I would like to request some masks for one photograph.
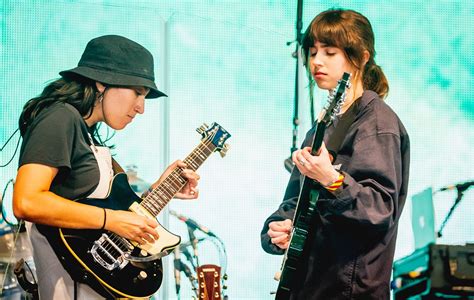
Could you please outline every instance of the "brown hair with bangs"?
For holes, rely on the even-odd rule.
[[[308,27],[303,37],[302,43],[303,59],[308,70],[309,70],[309,48],[314,46],[315,42],[318,41],[332,47],[336,47],[343,50],[347,58],[351,63],[359,72],[355,76],[362,76],[363,85],[364,89],[374,91],[383,99],[387,96],[389,89],[388,82],[380,66],[375,63],[375,45],[374,34],[369,20],[361,14],[353,10],[335,9],[330,9],[319,14],[314,18]],[[370,55],[369,59],[363,68],[364,58],[364,50],[368,51]],[[308,71],[308,75],[311,85],[314,85],[314,80]]]

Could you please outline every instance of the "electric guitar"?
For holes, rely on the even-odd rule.
[[[222,299],[221,295],[220,278],[221,267],[214,265],[209,264],[197,267],[198,285],[199,289],[198,294],[199,299],[206,300],[220,300]]]
[[[281,269],[275,276],[279,283],[275,299],[281,300],[290,298],[290,294],[294,291],[302,284],[304,279],[299,277],[301,269],[304,267],[304,259],[307,255],[307,250],[309,243],[306,242],[311,233],[311,229],[316,213],[316,204],[318,200],[320,187],[314,180],[304,175],[303,184],[301,188],[293,221],[293,227],[288,248],[286,249]],[[345,98],[345,91],[349,86],[350,73],[344,73],[342,78],[334,90],[330,93],[327,104],[320,113],[317,120],[316,129],[313,140],[311,154],[316,156],[321,147],[326,127],[331,119],[333,119],[340,110]]]
[[[53,249],[65,268],[74,280],[84,282],[91,286],[95,291],[107,298],[125,297],[129,298],[148,297],[155,293],[161,285],[163,272],[161,258],[171,253],[174,248],[180,243],[181,238],[168,231],[159,224],[157,230],[159,238],[152,244],[139,245],[111,232],[103,230],[83,230],[49,227],[45,234]],[[187,180],[180,175],[184,168],[177,167],[165,178],[163,182],[142,199],[135,194],[129,184],[125,173],[119,173],[113,177],[107,197],[103,199],[84,199],[77,202],[115,210],[128,210],[147,217],[155,219],[175,194],[183,188]],[[225,142],[231,135],[217,123],[213,123],[210,127],[205,124],[196,130],[202,135],[201,143],[184,159],[188,169],[197,170],[206,159],[214,152],[219,151],[223,158],[229,147]]]

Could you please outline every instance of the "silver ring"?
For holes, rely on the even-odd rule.
[[[302,166],[306,165],[305,164],[304,160],[302,160],[300,159],[299,161]]]

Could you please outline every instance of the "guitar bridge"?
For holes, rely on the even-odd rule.
[[[125,267],[129,262],[128,258],[130,254],[134,247],[130,242],[125,239],[116,237],[112,240],[107,234],[103,233],[99,239],[95,241],[90,251],[95,261],[99,264],[106,269],[110,271],[116,269],[121,269]]]

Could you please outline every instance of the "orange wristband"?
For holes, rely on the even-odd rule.
[[[331,184],[327,186],[325,186],[326,189],[330,191],[334,191],[338,189],[338,188],[342,186],[344,178],[344,175],[341,173],[339,173],[339,175],[336,181]]]

